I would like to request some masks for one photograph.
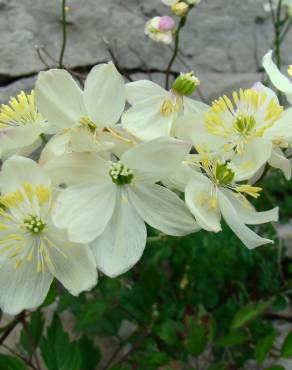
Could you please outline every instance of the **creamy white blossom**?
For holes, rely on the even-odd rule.
[[[68,72],[64,70],[50,70],[46,72],[40,72],[36,85],[36,98],[37,104],[41,112],[48,120],[51,127],[51,132],[59,135],[48,144],[46,149],[57,155],[67,152],[98,151],[102,151],[115,146],[111,141],[111,133],[115,133],[114,127],[118,121],[125,107],[125,88],[123,79],[112,63],[96,65],[90,72],[85,82],[84,90],[83,92]]]
[[[198,230],[198,226],[183,202],[175,193],[156,183],[165,177],[181,162],[190,149],[190,144],[168,138],[160,138],[149,142],[141,144],[123,153],[118,161],[107,161],[93,154],[72,154],[66,155],[53,162],[48,162],[45,166],[57,183],[62,182],[62,173],[66,174],[65,178],[75,177],[75,185],[63,190],[58,199],[54,215],[54,221],[59,227],[68,229],[69,238],[76,242],[90,242],[98,269],[102,271],[109,276],[116,276],[128,270],[140,259],[146,244],[146,231],[145,222],[166,234],[179,236],[187,234]],[[77,173],[77,169],[83,167],[83,163],[88,167],[84,179],[82,173]]]
[[[13,96],[9,101],[7,105],[2,105],[0,109],[0,158],[4,159],[14,154],[30,155],[41,143],[40,134],[44,133],[48,128],[45,120],[38,110],[35,103],[34,90],[29,94],[25,94],[22,90],[15,99]]]
[[[257,170],[273,157],[272,163],[283,170],[288,179],[291,175],[291,169],[284,167],[290,165],[287,159],[284,166],[280,161],[276,164],[274,149],[280,154],[278,149],[287,148],[290,144],[292,131],[287,129],[291,120],[291,111],[289,110],[284,112],[283,107],[279,104],[277,96],[269,89],[258,83],[253,88],[233,93],[232,100],[225,95],[214,101],[210,108],[196,114],[183,116],[177,121],[176,128],[176,133],[179,138],[191,140],[196,148],[200,151],[203,146],[207,151],[212,151],[221,155],[224,154],[229,157],[231,153],[238,164],[253,171]],[[280,155],[285,159],[284,155]]]
[[[142,80],[126,84],[127,101],[133,106],[122,115],[122,124],[125,129],[133,135],[142,140],[150,140],[162,136],[175,136],[174,127],[174,122],[179,115],[197,112],[207,107],[205,104],[177,93],[173,90],[167,91],[157,84],[146,80]]]
[[[172,40],[173,33],[175,28],[175,24],[174,20],[170,17],[168,16],[164,16],[160,17],[156,16],[151,19],[146,23],[144,31],[145,35],[149,36],[151,39],[157,42],[168,45],[171,44]]]
[[[265,212],[256,212],[251,204],[247,200],[244,195],[246,194],[251,196],[257,198],[262,189],[247,184],[237,183],[249,178],[249,171],[246,175],[242,170],[237,171],[237,167],[232,164],[233,163],[217,160],[210,160],[207,155],[203,155],[200,161],[193,161],[195,169],[186,186],[185,193],[186,203],[201,227],[208,231],[217,232],[221,230],[221,217],[223,217],[226,223],[246,246],[251,249],[264,244],[272,243],[272,240],[266,239],[259,236],[245,225],[255,225],[278,220],[278,208]],[[201,171],[198,171],[198,166]]]
[[[3,311],[10,314],[16,314],[25,309],[35,308],[42,303],[45,298],[54,277],[58,279],[74,296],[82,291],[90,289],[97,283],[97,274],[91,251],[87,245],[79,244],[69,241],[65,230],[59,229],[53,224],[51,217],[56,195],[49,177],[44,170],[37,165],[34,161],[23,157],[13,156],[4,163],[0,176],[0,187],[1,191],[0,204],[0,306]]]

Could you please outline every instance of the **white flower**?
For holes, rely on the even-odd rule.
[[[145,35],[149,36],[154,41],[168,45],[171,44],[173,32],[175,28],[175,24],[173,19],[171,17],[167,16],[160,17],[156,16],[151,19],[146,23],[144,31]]]
[[[206,156],[199,164],[202,170],[202,173],[194,171],[191,179],[188,183],[185,190],[185,195],[186,203],[201,227],[206,230],[216,232],[221,231],[221,215],[228,225],[246,246],[251,249],[263,244],[272,243],[271,240],[262,238],[247,227],[246,224],[252,225],[256,225],[271,221],[278,221],[278,208],[265,212],[256,212],[253,207],[246,199],[243,194],[248,194],[253,197],[257,198],[261,189],[250,185],[238,184],[235,182],[247,179],[243,172],[237,172],[235,167],[227,162],[222,162],[218,160],[209,160]]]
[[[10,314],[16,314],[25,309],[35,308],[42,303],[45,298],[54,277],[58,279],[72,294],[77,295],[82,291],[90,289],[97,283],[97,273],[91,252],[88,246],[69,242],[65,230],[58,229],[52,224],[51,215],[55,197],[50,178],[34,161],[26,158],[13,156],[4,163],[0,176],[0,187],[1,191],[0,202],[0,249],[1,253],[0,262],[0,306],[3,311]]]
[[[60,193],[55,211],[54,221],[58,227],[67,227],[69,237],[72,241],[89,242],[95,256],[97,267],[108,276],[114,277],[128,270],[140,259],[146,244],[146,231],[145,222],[166,234],[180,236],[199,230],[197,225],[184,203],[176,194],[166,188],[155,183],[167,176],[182,160],[191,147],[188,143],[166,138],[160,138],[149,142],[143,143],[125,152],[117,162],[106,161],[94,154],[71,154],[60,157],[56,161],[48,162],[45,166],[57,183],[64,182],[62,176],[74,184],[74,176],[76,185],[68,188]],[[87,168],[79,174],[78,169]]]
[[[168,6],[170,6],[177,3],[179,0],[161,0],[162,3]]]
[[[289,103],[292,104],[292,82],[285,76],[281,73],[276,65],[273,61],[272,56],[272,50],[271,50],[264,56],[263,61],[263,66],[267,73],[270,79],[273,84],[277,89],[285,94]],[[288,74],[292,77],[292,67],[290,66],[288,70]]]
[[[290,144],[292,131],[288,129],[291,119],[292,111],[289,110],[283,113],[283,107],[280,105],[276,96],[271,90],[258,83],[252,89],[242,90],[233,93],[233,101],[225,95],[214,101],[212,105],[209,109],[197,114],[185,116],[179,119],[176,123],[176,133],[178,137],[184,140],[191,140],[198,151],[203,147],[210,151],[217,153],[228,155],[232,152],[235,156],[234,161],[243,167],[248,166],[251,171],[255,172],[269,160],[273,153],[273,148],[287,148]],[[284,170],[285,174],[289,178],[291,174]]]
[[[175,93],[173,90],[167,91],[158,85],[150,81],[142,80],[141,81],[133,82],[126,84],[127,101],[133,106],[129,110],[124,113],[122,117],[122,126],[133,135],[142,140],[150,140],[162,136],[175,136],[174,129],[174,123],[177,117],[182,114],[194,113],[206,108],[206,105],[198,101],[193,100],[185,96]]]
[[[111,148],[113,145],[108,138],[107,133],[114,132],[113,127],[118,121],[125,107],[125,88],[123,79],[112,63],[96,65],[90,72],[85,82],[84,92],[82,91],[67,71],[63,70],[50,70],[46,72],[40,72],[36,85],[36,98],[37,104],[41,112],[48,120],[51,126],[51,132],[59,134],[52,143],[48,144],[49,149],[52,153],[56,150],[57,155],[65,152],[80,151],[100,151]]]
[[[8,105],[2,105],[0,109],[0,158],[4,159],[15,153],[27,155],[31,153],[41,144],[40,135],[47,130],[47,125],[44,119],[36,107],[34,96],[34,91],[26,95],[22,90],[17,96],[17,98],[10,98]]]

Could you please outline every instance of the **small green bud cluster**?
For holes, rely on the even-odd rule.
[[[111,177],[113,182],[117,185],[126,185],[131,183],[134,177],[133,171],[129,168],[119,161],[117,162],[112,162],[109,173]]]
[[[220,185],[227,185],[231,183],[234,179],[235,174],[234,173],[229,167],[228,169],[228,164],[221,164],[217,162],[215,166],[215,171],[214,171],[216,182]]]
[[[193,94],[197,87],[200,83],[199,79],[195,76],[193,72],[189,72],[189,73],[182,74],[177,78],[176,79],[173,84],[172,89],[175,93],[186,96],[189,96]]]
[[[42,232],[46,227],[46,223],[41,220],[38,216],[34,215],[29,215],[24,221],[24,225],[27,230],[34,234],[38,234]]]

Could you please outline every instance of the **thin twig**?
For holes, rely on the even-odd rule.
[[[63,68],[63,61],[66,45],[67,38],[66,21],[66,15],[67,11],[66,4],[66,0],[62,0],[62,19],[61,17],[62,25],[62,43],[59,60],[59,68]]]
[[[10,347],[3,343],[0,345],[2,346],[14,355],[19,358],[29,366],[33,369],[36,370],[40,370],[38,369],[37,369],[31,361],[27,359],[23,356]]]
[[[36,367],[39,370],[41,370],[41,366],[38,358],[35,346],[33,339],[27,324],[25,317],[22,320],[23,327],[26,334],[28,338],[29,344],[31,347],[31,356],[32,356],[30,360],[32,361],[32,357],[35,359]]]
[[[169,87],[169,83],[170,71],[175,60],[177,56],[179,49],[180,33],[183,27],[185,26],[187,18],[187,15],[180,17],[180,21],[177,29],[175,32],[175,44],[172,57],[171,58],[167,67],[165,83],[165,87],[168,91]]]
[[[0,345],[2,344],[14,329],[18,324],[22,321],[26,314],[24,310],[23,312],[16,316],[15,319],[10,322],[5,328],[1,328],[1,331],[3,331],[3,333],[1,337],[0,338]]]
[[[124,354],[116,363],[115,365],[119,365],[129,358],[131,354],[133,354],[140,346],[144,341],[149,334],[149,331],[146,329],[144,329],[142,333],[138,339],[129,350],[129,351]]]

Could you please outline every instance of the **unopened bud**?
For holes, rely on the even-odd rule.
[[[172,89],[172,90],[178,94],[188,96],[192,95],[195,90],[200,83],[199,79],[195,76],[193,72],[189,72],[189,73],[182,74],[178,77],[176,79],[173,84]]]
[[[189,5],[187,3],[183,2],[177,2],[171,6],[171,11],[176,15],[181,17],[186,15],[189,9]]]
[[[174,21],[171,17],[167,16],[162,16],[159,21],[159,23],[158,27],[161,32],[171,31],[173,30],[175,26],[175,22]]]

